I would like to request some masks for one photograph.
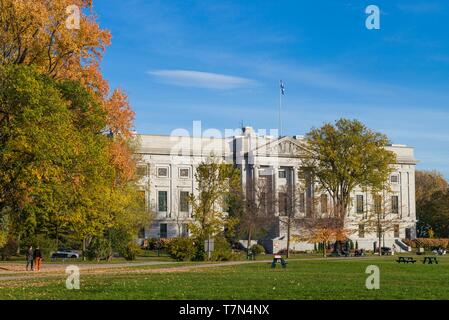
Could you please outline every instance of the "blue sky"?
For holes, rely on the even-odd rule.
[[[121,87],[127,92],[136,115],[135,128],[140,133],[169,134],[176,128],[192,129],[192,121],[201,120],[203,128],[238,128],[242,123],[267,130],[278,127],[279,79],[284,80],[286,89],[283,106],[283,134],[304,134],[311,128],[342,117],[359,119],[372,129],[386,133],[393,143],[406,144],[415,147],[415,155],[420,161],[418,169],[437,169],[449,179],[449,25],[449,3],[445,1],[404,0],[392,1],[336,1],[266,1],[262,0],[222,1],[95,0],[95,9],[102,27],[112,30],[113,39],[102,64],[103,71],[113,87]],[[377,5],[381,11],[381,30],[365,29],[365,8],[371,4]]]

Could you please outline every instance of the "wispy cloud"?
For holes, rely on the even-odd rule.
[[[248,87],[255,84],[255,81],[251,79],[235,76],[213,73],[189,70],[155,70],[147,72],[162,82],[174,85],[192,87],[227,90],[232,89]]]

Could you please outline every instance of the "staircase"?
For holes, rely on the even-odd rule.
[[[402,252],[408,252],[412,251],[412,248],[406,244],[399,238],[395,238],[395,243],[399,248],[401,253]]]

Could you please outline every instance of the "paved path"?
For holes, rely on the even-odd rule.
[[[84,274],[107,274],[122,273],[161,273],[184,272],[198,269],[233,266],[246,264],[263,263],[271,263],[272,259],[268,260],[244,261],[233,261],[214,263],[205,263],[180,266],[173,266],[157,268],[140,269],[134,267],[142,267],[162,265],[171,265],[178,264],[178,262],[169,262],[159,261],[147,262],[125,263],[95,264],[83,264],[77,265]],[[8,271],[0,269],[0,281],[19,280],[53,277],[59,277],[65,274],[65,269],[69,264],[47,264],[40,272],[29,272],[23,271],[23,264],[2,264],[1,267],[14,266],[14,271]],[[313,258],[295,259],[290,261],[327,261],[334,262],[339,261],[380,259],[375,256],[369,257],[354,257],[332,258]],[[21,265],[21,271],[17,271],[16,267]]]

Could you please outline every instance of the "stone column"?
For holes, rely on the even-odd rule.
[[[258,165],[253,165],[252,168],[253,168],[253,172],[252,187],[250,190],[252,190],[252,196],[255,201],[259,200],[257,199],[256,198],[258,190],[259,174],[260,166]]]
[[[279,172],[278,174],[279,168],[277,165],[273,165],[272,167],[273,173],[273,180],[274,206],[274,210],[275,216],[279,216],[279,206],[278,191],[279,193],[278,186],[278,178]]]
[[[294,212],[293,212],[295,217],[298,216],[299,210],[299,199],[300,195],[298,191],[298,182],[297,184],[298,178],[298,168],[295,166],[293,166],[292,170],[293,174],[292,181],[292,194],[293,204],[292,202]]]

